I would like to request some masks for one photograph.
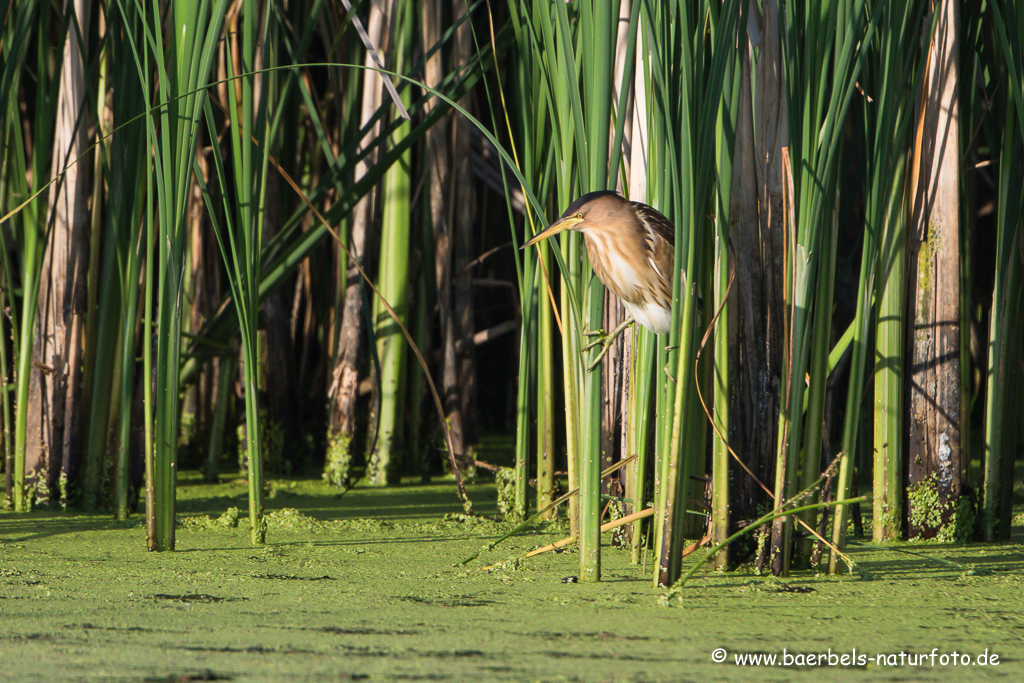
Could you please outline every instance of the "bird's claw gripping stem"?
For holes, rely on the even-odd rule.
[[[599,345],[603,345],[601,350],[588,366],[588,372],[592,372],[599,364],[607,353],[616,339],[622,334],[625,329],[635,321],[631,317],[626,319],[621,323],[607,336],[604,335],[604,330],[590,331],[584,332],[585,336],[598,336],[600,337],[583,348],[585,352]]]

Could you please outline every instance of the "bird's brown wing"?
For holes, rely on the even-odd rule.
[[[637,217],[644,228],[648,251],[648,257],[651,264],[660,276],[659,286],[656,299],[663,303],[671,300],[671,292],[674,257],[674,226],[663,214],[648,205],[638,202],[632,202]]]
[[[659,239],[664,240],[670,247],[674,247],[674,235],[675,229],[671,222],[661,213],[655,209],[647,205],[640,202],[632,202],[635,213],[643,225],[645,231],[649,233],[648,240]]]

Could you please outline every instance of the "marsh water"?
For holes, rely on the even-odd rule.
[[[510,528],[497,520],[494,484],[474,484],[468,490],[481,517],[465,517],[451,482],[384,489],[358,487],[343,494],[317,481],[273,481],[268,492],[269,529],[267,546],[250,546],[243,481],[204,484],[194,475],[180,475],[176,552],[147,553],[142,515],[118,523],[108,516],[50,512],[0,513],[0,679],[13,681],[366,680],[582,681],[857,680],[1024,679],[1024,554],[1021,549],[1023,517],[1018,511],[1012,543],[959,545],[901,543],[884,549],[853,547],[850,554],[871,580],[848,574],[832,577],[799,571],[783,580],[756,574],[750,566],[726,573],[703,573],[675,593],[651,586],[651,567],[630,566],[628,552],[605,544],[601,584],[572,583],[579,560],[572,550],[515,561],[528,551],[566,535],[558,522],[511,538],[464,567],[457,564]],[[741,665],[740,659],[776,655],[777,664]]]

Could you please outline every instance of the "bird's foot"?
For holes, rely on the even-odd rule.
[[[585,346],[583,350],[585,352],[589,351],[601,345],[601,349],[588,366],[588,372],[592,372],[600,363],[608,352],[613,343],[634,320],[631,318],[627,318],[614,329],[610,334],[606,334],[603,329],[594,331],[585,331],[584,335],[590,337],[598,337],[596,339]]]
[[[583,336],[590,338],[596,338],[595,340],[587,344],[582,350],[586,351],[603,342],[608,336],[605,330],[602,328],[595,330],[583,330]]]

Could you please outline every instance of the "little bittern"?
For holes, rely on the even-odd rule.
[[[612,190],[587,193],[572,203],[559,219],[524,244],[524,248],[565,230],[576,230],[582,232],[591,264],[598,277],[611,292],[621,299],[632,318],[648,329],[660,334],[669,332],[671,320],[671,304],[674,252],[674,226],[665,216],[651,207],[639,202],[630,202]]]

